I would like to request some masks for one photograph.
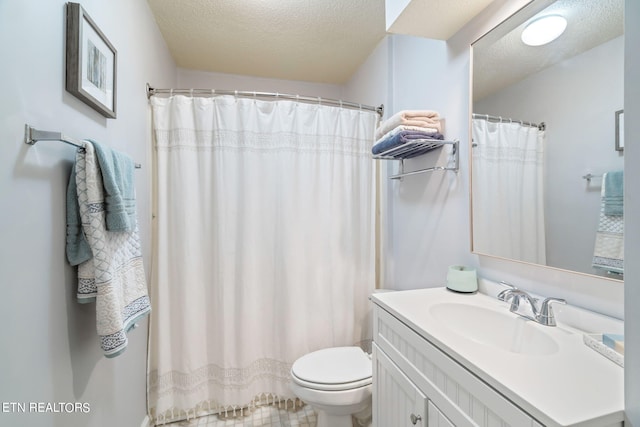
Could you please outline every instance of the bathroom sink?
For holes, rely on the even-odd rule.
[[[460,303],[443,303],[432,305],[429,309],[429,313],[451,331],[472,341],[497,348],[507,352],[538,356],[551,355],[557,353],[560,345],[543,329],[549,327],[540,325],[509,312],[506,307],[503,312],[475,305]]]

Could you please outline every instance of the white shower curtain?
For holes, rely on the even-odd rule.
[[[153,263],[149,374],[149,406],[152,417],[160,422],[294,397],[288,387],[290,365],[306,352],[332,346],[353,345],[366,340],[368,299],[375,282],[375,184],[371,151],[377,115],[371,112],[280,100],[268,101],[222,96],[204,98],[177,96],[151,99],[157,159],[157,193],[155,251]]]
[[[474,251],[506,258],[542,264],[546,264],[545,247],[544,191],[544,131],[517,123],[497,123],[482,119],[473,119],[472,126],[473,141],[476,145],[473,149],[472,159],[473,223],[473,241]]]

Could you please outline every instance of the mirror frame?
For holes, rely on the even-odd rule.
[[[473,118],[474,92],[474,78],[473,74],[474,66],[474,50],[477,43],[506,22],[519,14],[526,14],[531,17],[538,13],[557,1],[558,0],[530,0],[530,1],[497,23],[470,43],[469,48],[469,102],[468,135],[469,147],[468,154],[469,176],[469,213],[470,249],[471,253],[475,255],[522,265],[530,266],[553,271],[564,272],[590,278],[601,279],[616,284],[624,284],[624,277],[621,279],[568,269],[509,258],[485,253],[477,251],[474,247],[473,204],[474,197],[473,184],[473,153],[472,149],[473,139],[472,122]],[[616,112],[616,150],[618,150],[618,115],[622,110]]]

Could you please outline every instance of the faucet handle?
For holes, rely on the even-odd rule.
[[[511,284],[504,281],[500,281],[499,284],[504,286],[508,288],[509,289],[505,289],[498,293],[497,297],[499,300],[506,301],[507,297],[508,294],[512,291],[517,290],[517,287]]]
[[[555,326],[556,324],[554,313],[552,307],[552,303],[562,304],[566,304],[566,300],[563,299],[550,297],[545,299],[542,303],[538,317],[539,317],[539,323],[548,326]]]

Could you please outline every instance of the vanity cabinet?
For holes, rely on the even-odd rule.
[[[381,307],[376,305],[374,311],[373,380],[373,427],[429,426],[434,427],[457,426],[542,427],[540,423],[470,372],[446,354]]]

